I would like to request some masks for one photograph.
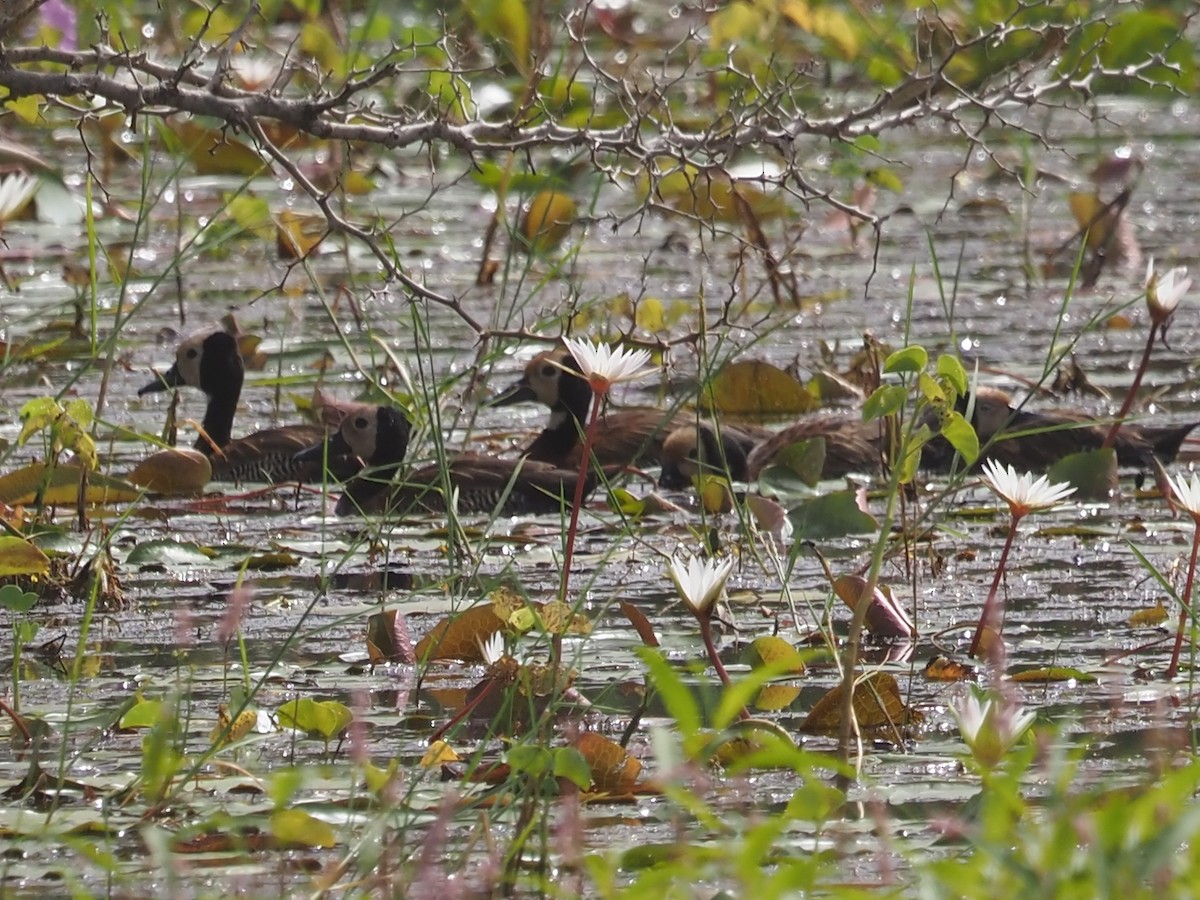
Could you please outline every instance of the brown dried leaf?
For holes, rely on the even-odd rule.
[[[416,645],[416,658],[423,661],[453,659],[469,662],[484,662],[481,648],[491,636],[503,630],[506,622],[498,617],[497,608],[492,604],[480,604],[455,615],[445,617]]]
[[[853,695],[853,703],[855,718],[862,731],[893,731],[922,720],[920,713],[904,706],[895,676],[884,672],[875,672],[856,683]],[[839,684],[824,695],[814,706],[801,726],[801,730],[814,733],[835,733],[840,729],[841,719],[843,686]]]
[[[587,761],[592,777],[591,789],[595,792],[617,795],[626,795],[635,791],[642,764],[617,743],[594,732],[584,732],[573,743]]]
[[[621,601],[619,605],[619,609],[631,623],[645,646],[650,647],[659,647],[660,643],[650,621],[640,609],[629,602]]]

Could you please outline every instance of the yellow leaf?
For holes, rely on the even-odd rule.
[[[128,480],[134,484],[143,487],[149,492],[168,495],[189,494],[199,492],[212,478],[211,460],[204,454],[196,450],[175,448],[157,452],[142,460],[128,475]]]
[[[447,763],[459,761],[461,758],[448,743],[439,740],[432,743],[419,762],[421,766],[428,769]]]
[[[255,176],[269,172],[269,166],[253,148],[218,129],[208,129],[190,120],[171,121],[166,127],[173,134],[182,150],[188,157],[199,174],[216,175],[229,174],[245,176]]]
[[[812,33],[814,29],[814,15],[808,3],[803,0],[784,0],[779,7],[780,14],[787,18],[804,31]]]
[[[497,40],[507,47],[518,70],[523,74],[528,73],[530,67],[529,40],[530,25],[528,13],[523,0],[477,0],[466,5],[479,30],[488,37]]]
[[[834,45],[848,61],[857,57],[860,45],[857,33],[848,17],[841,11],[827,6],[815,11],[815,19],[813,33]]]
[[[325,237],[328,232],[327,220],[322,216],[300,214],[289,210],[283,210],[276,219],[276,241],[279,257],[284,260],[299,259],[308,256]]]
[[[818,406],[813,397],[799,381],[789,374],[767,362],[750,360],[731,363],[723,368],[711,382],[711,391],[705,393],[704,400],[713,410],[724,414],[748,417],[765,417],[810,412]]]
[[[776,635],[767,635],[756,638],[749,647],[748,654],[750,664],[753,669],[774,665],[783,665],[787,667],[779,671],[800,674],[804,673],[806,668],[801,655],[797,649],[784,639]]]
[[[40,116],[44,98],[40,95],[28,95],[18,99],[7,101],[4,105],[14,112],[18,118],[27,124],[36,124]]]
[[[1153,608],[1138,610],[1129,616],[1127,622],[1130,627],[1155,627],[1168,619],[1168,613],[1160,597]]]
[[[0,502],[12,506],[22,506],[34,503],[43,487],[42,502],[49,505],[74,504],[77,500],[82,471],[79,467],[72,465],[59,465],[50,470],[43,463],[36,463],[0,477]],[[91,472],[85,501],[90,504],[130,502],[139,498],[142,492],[139,488],[125,481]]]
[[[297,809],[278,809],[270,815],[270,832],[279,845],[289,847],[315,847],[328,848],[335,845],[336,837],[332,827],[327,823]]]
[[[520,233],[523,248],[534,253],[545,254],[557,248],[567,236],[577,217],[576,203],[569,195],[556,191],[546,190],[538,193],[530,201],[520,225]]]
[[[49,560],[39,548],[23,538],[12,535],[2,535],[0,539],[0,577],[23,576],[36,576],[44,574],[49,569]]]
[[[665,330],[667,326],[663,301],[659,299],[651,297],[640,299],[637,306],[635,320],[637,327],[651,333],[656,333]]]
[[[696,488],[702,504],[706,512],[713,514],[730,512],[734,505],[732,489],[730,481],[722,476],[702,473],[695,477]]]
[[[763,13],[750,3],[737,0],[713,13],[709,20],[710,46],[715,49],[725,49],[731,45],[753,41],[758,39],[765,23]]]
[[[1113,209],[1104,212],[1104,205],[1096,193],[1072,192],[1069,196],[1069,205],[1078,227],[1087,232],[1087,249],[1096,250],[1107,245],[1110,233],[1117,219]]]

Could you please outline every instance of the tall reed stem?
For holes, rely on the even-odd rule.
[[[1191,610],[1191,601],[1198,554],[1200,550],[1200,519],[1195,519],[1195,529],[1187,576],[1174,646],[1170,663],[1166,673],[1167,679],[1174,678],[1178,671],[1184,634],[1188,616]]]
[[[1157,331],[1157,326],[1152,324],[1138,369],[1121,407],[1105,438],[1102,449],[1110,449],[1114,444],[1118,433],[1133,404],[1150,361]]]
[[[1003,625],[999,597],[999,588],[1013,542],[1022,516],[1013,511],[1008,534],[996,570],[994,577],[970,645],[969,656],[976,657],[985,632],[994,621],[998,620],[994,632],[994,639],[998,639]]]
[[[560,583],[559,602],[566,602],[577,534],[580,511],[583,501],[586,481],[591,465],[591,455],[596,428],[605,393],[597,392],[593,389],[594,393],[589,421],[584,432],[579,474],[571,507],[569,524],[564,551],[563,569]]]

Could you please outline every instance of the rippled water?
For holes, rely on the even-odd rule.
[[[633,195],[606,188],[577,256],[558,271],[515,254],[492,288],[473,286],[489,199],[451,163],[431,182],[421,161],[404,159],[361,205],[394,223],[390,235],[407,270],[496,330],[558,336],[572,302],[599,304],[620,294],[682,302],[693,310],[670,327],[671,338],[695,329],[700,302],[713,322],[728,305],[743,311],[712,345],[715,359],[756,356],[811,374],[827,345],[843,368],[866,330],[896,346],[908,338],[940,352],[958,348],[983,379],[1010,388],[1041,380],[1067,281],[1025,278],[1025,242],[1034,261],[1072,232],[1064,184],[1047,177],[1025,194],[1010,180],[989,180],[989,161],[963,153],[930,127],[919,126],[888,150],[907,186],[904,196],[882,195],[878,209],[888,213],[875,261],[868,240],[852,248],[819,209],[797,215],[808,227],[793,261],[805,301],[798,310],[773,311],[759,261],[729,234],[714,234],[677,220],[646,216],[613,232],[604,217],[629,211]],[[417,637],[447,611],[475,600],[500,581],[517,581],[533,598],[551,597],[557,584],[558,520],[501,520],[472,545],[473,561],[458,565],[434,521],[370,525],[330,517],[318,492],[285,489],[249,496],[230,489],[218,502],[166,501],[125,517],[96,513],[92,526],[108,528],[127,607],[93,621],[88,651],[95,668],[72,697],[72,717],[87,717],[117,706],[137,688],[158,695],[183,684],[192,707],[191,740],[201,748],[241,666],[237,648],[219,647],[213,636],[249,550],[285,547],[300,561],[279,571],[243,573],[255,599],[243,628],[253,675],[266,678],[257,703],[268,710],[299,691],[354,703],[370,724],[373,753],[411,765],[477,671],[453,668],[431,674],[418,688],[408,669],[365,667],[365,617],[384,606],[402,610]],[[329,351],[325,388],[352,397],[392,354],[412,384],[436,388],[445,444],[508,451],[541,425],[543,410],[479,408],[478,399],[508,383],[540,344],[502,338],[485,350],[455,314],[435,305],[413,306],[381,281],[363,249],[327,241],[328,252],[289,273],[265,241],[196,239],[195,216],[216,215],[233,179],[185,178],[168,186],[137,239],[133,274],[123,294],[102,276],[98,335],[107,336],[119,305],[122,319],[98,435],[105,467],[120,473],[149,450],[129,432],[159,433],[168,397],[135,397],[154,367],[170,363],[176,337],[234,309],[243,328],[263,335],[269,365],[248,378],[234,433],[295,419],[293,396],[307,397],[320,377],[313,364]],[[1023,687],[1024,700],[1067,732],[1093,736],[1087,770],[1126,769],[1170,728],[1187,728],[1191,711],[1163,701],[1175,690],[1160,679],[1169,645],[1107,661],[1162,634],[1126,625],[1127,617],[1164,594],[1128,548],[1134,543],[1159,567],[1178,574],[1192,530],[1125,479],[1120,498],[1027,519],[1006,579],[1011,666],[1073,665],[1096,675],[1096,683]],[[860,794],[891,801],[897,826],[921,830],[933,804],[973,794],[969,779],[955,779],[959,745],[945,705],[963,689],[921,679],[923,662],[937,652],[961,653],[985,595],[1002,541],[1004,516],[949,516],[916,561],[915,586],[899,562],[883,574],[912,605],[922,638],[902,660],[886,663],[928,721],[910,752],[870,753]],[[597,505],[588,515],[575,588],[586,583],[594,635],[568,644],[581,692],[602,705],[619,731],[633,702],[620,687],[643,677],[636,638],[615,602],[630,599],[653,618],[671,658],[696,660],[702,651],[691,620],[671,603],[660,552],[694,543],[695,513],[676,514],[640,523],[613,550],[614,516]],[[1197,110],[1182,104],[1164,110],[1113,103],[1107,114],[1147,166],[1129,212],[1146,256],[1195,267],[1196,157]],[[62,280],[62,263],[87,260],[83,232],[30,223],[7,229],[3,265],[21,290],[0,293],[0,325],[9,343],[45,339],[50,321],[67,316],[75,290]],[[1127,383],[1144,341],[1145,314],[1139,302],[1127,311],[1133,327],[1105,327],[1106,312],[1137,297],[1143,272],[1106,272],[1098,288],[1071,297],[1060,332],[1094,385],[1118,390]],[[79,348],[0,368],[0,464],[6,472],[38,456],[38,446],[14,447],[22,404],[53,392],[97,400],[104,366]],[[1193,360],[1200,337],[1195,304],[1184,304],[1147,377],[1156,418],[1200,415]],[[101,733],[86,725],[70,739],[72,777],[113,783],[136,775],[140,735]],[[731,580],[738,634],[724,636],[727,647],[774,630],[782,610],[779,580],[747,559]],[[621,402],[666,404],[698,369],[694,352],[683,345],[669,353],[667,377],[623,390]],[[131,567],[123,559],[139,542],[170,537],[223,551],[212,561]],[[44,664],[22,682],[22,708],[62,718],[66,683]],[[81,604],[69,599],[36,607],[41,641],[64,635],[69,656],[79,637]],[[817,665],[780,723],[792,732],[836,677],[831,665]],[[824,577],[811,555],[800,554],[789,587],[820,611],[828,598]],[[1049,172],[1078,173],[1083,162],[998,137],[997,152],[1018,164],[1024,151]],[[323,747],[274,735],[255,747],[258,760],[318,757]],[[33,849],[14,877],[29,885],[64,865],[58,853]],[[1049,123],[1052,136],[1083,157],[1102,150],[1075,122]],[[868,540],[843,540],[827,548],[838,571],[854,571],[867,559]],[[790,787],[780,775],[759,778],[753,802],[767,808],[787,799]],[[109,215],[97,223],[108,245],[134,238],[130,224]],[[646,839],[641,825],[598,832],[615,846]],[[278,209],[298,199],[265,181],[253,186]],[[180,416],[200,419],[203,398],[185,390]],[[4,785],[24,777],[27,759],[0,764]],[[986,493],[970,488],[955,505],[992,508]],[[136,207],[136,177],[129,171],[118,204]],[[21,828],[22,810],[0,809],[0,825]],[[962,211],[966,200],[1000,200],[980,215]],[[61,144],[68,173],[82,163],[69,142]],[[359,326],[340,287],[348,284],[363,318]],[[1066,401],[1105,410],[1094,397]],[[829,163],[814,145],[814,172]],[[944,280],[933,277],[931,243]]]

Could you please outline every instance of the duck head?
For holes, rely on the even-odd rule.
[[[689,487],[697,474],[708,473],[724,475],[736,481],[745,481],[747,472],[747,456],[742,444],[723,430],[720,439],[711,424],[702,424],[678,428],[671,432],[664,441],[661,456],[662,467],[659,482],[660,486],[667,489],[681,489]]]
[[[169,369],[138,390],[138,396],[186,385],[202,390],[208,397],[223,395],[236,399],[240,393],[244,379],[244,365],[236,337],[221,329],[197,334],[183,340],[177,348],[175,362]]]
[[[586,423],[593,397],[593,392],[574,358],[564,350],[542,352],[534,357],[526,366],[521,378],[488,402],[489,406],[506,406],[524,402],[537,402],[551,408],[550,428],[569,425],[573,428]]]

